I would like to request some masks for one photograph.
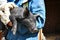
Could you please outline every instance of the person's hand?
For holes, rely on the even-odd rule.
[[[6,24],[11,27],[13,26],[11,21]]]

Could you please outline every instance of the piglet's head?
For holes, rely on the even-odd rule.
[[[38,13],[38,15],[34,15],[26,8],[24,12],[24,17],[27,17],[21,22],[25,24],[23,25],[27,25],[26,26],[29,30],[29,31],[33,33],[38,31],[37,27],[36,26],[36,20],[39,15]]]

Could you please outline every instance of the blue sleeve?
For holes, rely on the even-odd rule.
[[[31,0],[29,3],[29,10],[34,14],[39,14],[40,16],[39,18],[38,16],[39,23],[37,20],[36,23],[37,28],[41,28],[44,27],[45,21],[45,7],[44,0]]]

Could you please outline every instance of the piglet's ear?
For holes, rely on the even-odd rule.
[[[30,14],[30,13],[27,7],[26,7],[24,11],[24,16],[25,18],[29,16]]]

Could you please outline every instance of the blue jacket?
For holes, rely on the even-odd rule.
[[[44,27],[45,19],[45,9],[44,0],[28,0],[28,8],[33,14],[40,14],[40,17],[38,17],[39,22],[37,21],[36,20],[36,25],[39,30],[40,28]],[[7,39],[10,40],[38,40],[37,34],[39,33],[30,33],[27,28],[24,27],[24,25],[21,25],[18,21],[18,26],[17,30],[16,35],[13,35],[10,29],[7,35]],[[6,0],[9,2],[13,2],[18,6],[20,7],[23,3],[27,1],[27,0]],[[20,26],[21,26],[21,27],[20,28]]]

